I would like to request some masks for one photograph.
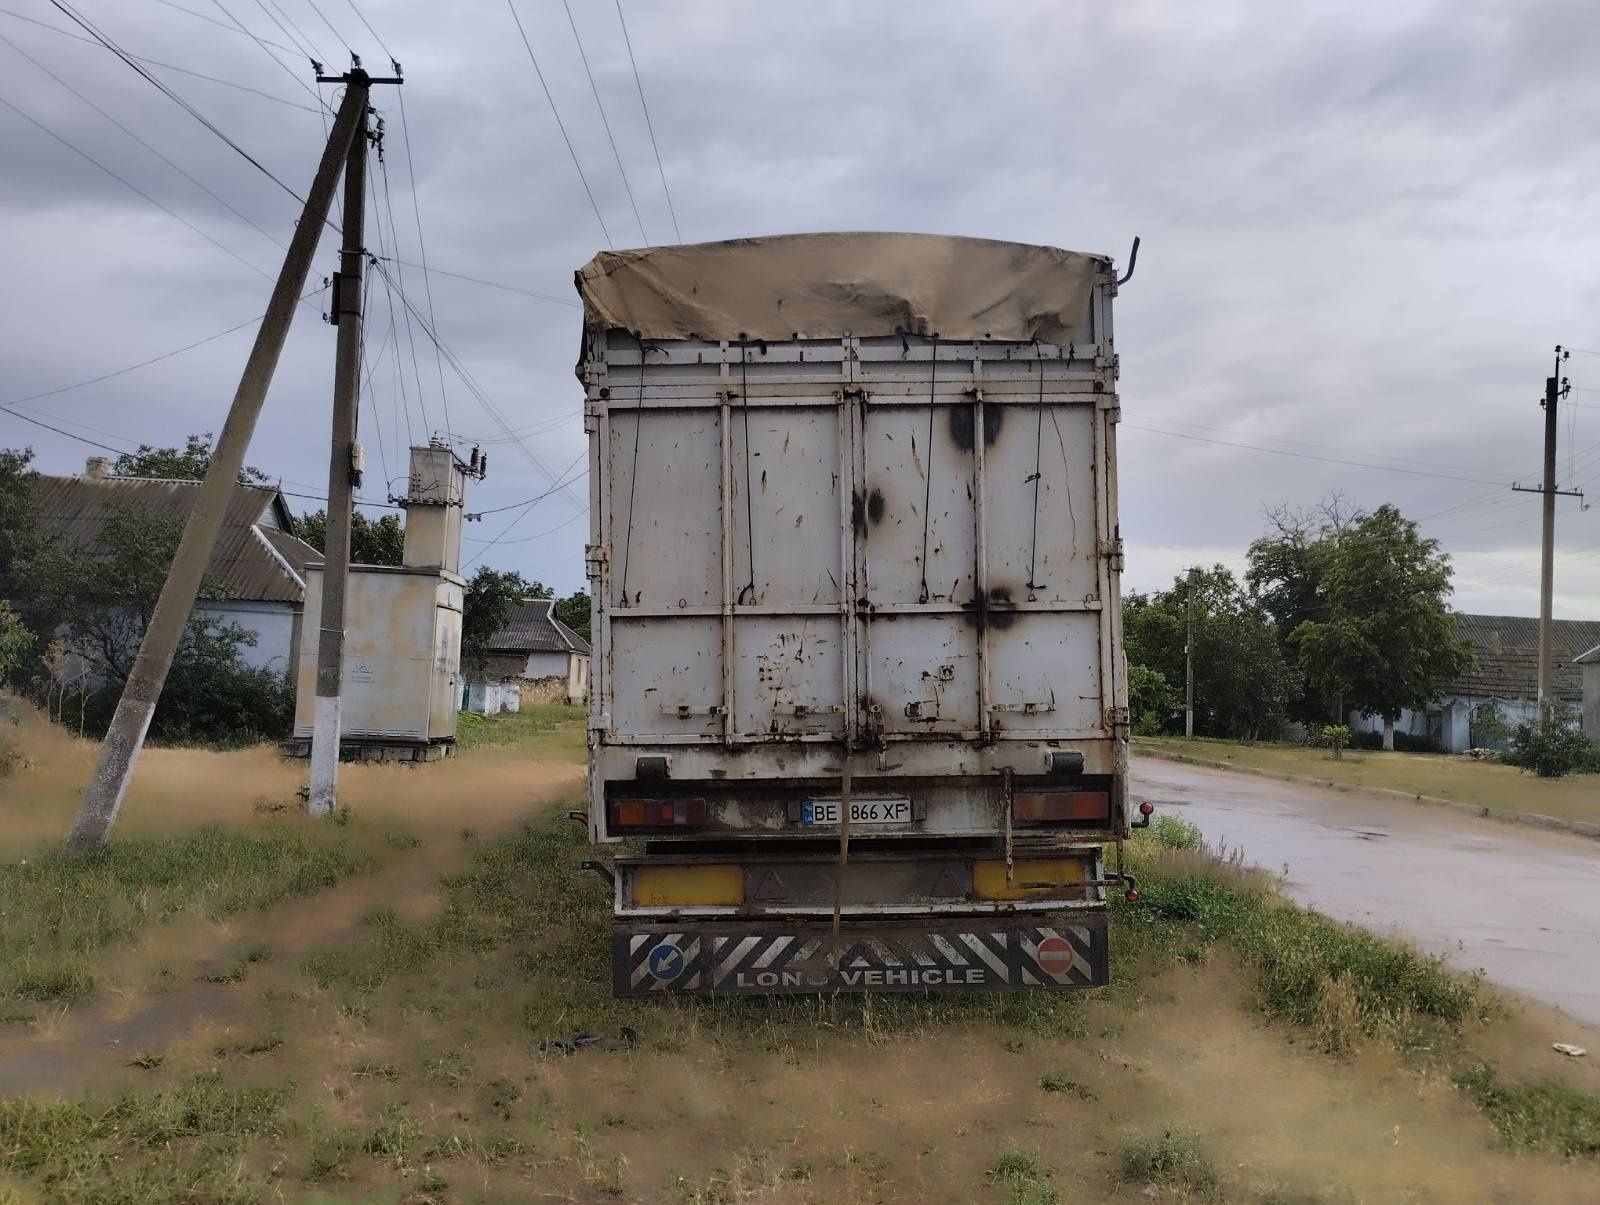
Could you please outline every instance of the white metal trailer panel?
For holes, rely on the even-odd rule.
[[[605,784],[635,779],[640,757],[661,757],[673,782],[766,783],[838,777],[848,756],[859,789],[872,780],[1046,774],[1052,752],[1080,752],[1085,774],[1121,779],[1125,766],[1126,713],[1119,626],[1115,430],[1118,414],[1111,306],[1116,281],[1106,261],[1076,256],[1096,269],[1082,274],[1081,312],[1066,342],[894,333],[855,302],[841,302],[838,333],[826,338],[658,338],[590,323],[580,370],[586,387],[592,509],[589,567],[595,604],[590,815],[597,839],[606,839]],[[950,809],[919,832],[994,832],[999,823],[992,809]],[[735,827],[762,827],[748,802],[729,805]],[[803,326],[818,329],[814,290]]]

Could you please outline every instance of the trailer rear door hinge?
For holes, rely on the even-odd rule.
[[[1113,539],[1099,541],[1099,555],[1111,561],[1111,569],[1120,572],[1124,567],[1124,547],[1123,540],[1119,537]]]
[[[587,545],[585,555],[585,570],[587,578],[591,580],[598,580],[609,560],[609,548],[605,545]]]
[[[1128,707],[1113,707],[1105,709],[1104,720],[1105,727],[1118,735],[1124,735],[1131,725],[1131,713]]]

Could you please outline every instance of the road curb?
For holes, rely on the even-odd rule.
[[[1539,813],[1500,809],[1386,788],[1365,786],[1328,779],[1245,766],[1180,753],[1135,747],[1130,751],[1134,757],[1146,757],[1286,782],[1443,808],[1508,824],[1520,824],[1549,830],[1569,832],[1600,841],[1600,822],[1567,819]]]

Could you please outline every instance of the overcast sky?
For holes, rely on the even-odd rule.
[[[1190,562],[1239,564],[1267,506],[1341,493],[1360,507],[1395,502],[1454,555],[1463,610],[1537,613],[1538,501],[1508,486],[1537,483],[1543,427],[1538,400],[1556,342],[1579,347],[1565,369],[1576,388],[1561,423],[1560,479],[1600,497],[1600,169],[1591,132],[1600,127],[1600,24],[1583,2],[1312,4],[623,2],[683,241],[834,229],[924,230],[1048,244],[1124,258],[1135,233],[1144,239],[1136,275],[1116,302],[1122,376],[1121,507],[1129,588],[1161,587]],[[374,89],[387,127],[387,183],[366,241],[419,262],[411,169],[430,266],[549,295],[552,301],[434,274],[431,300],[440,332],[529,452],[445,369],[445,394],[424,332],[401,328],[398,370],[383,289],[369,301],[369,346],[383,355],[361,413],[372,498],[403,473],[405,440],[444,430],[491,453],[489,479],[472,487],[469,510],[502,506],[541,492],[583,452],[573,271],[607,244],[504,0],[355,0],[404,68],[409,165],[395,88]],[[122,369],[260,316],[269,281],[1,104],[0,405]],[[47,0],[5,0],[0,42],[0,96],[264,273],[275,274],[299,204],[106,50],[24,20],[82,33]],[[296,191],[306,189],[324,136],[305,59],[257,45],[229,19],[284,47],[303,39],[338,70],[346,41],[377,71],[387,57],[344,0],[76,0],[71,5],[131,53],[245,85],[276,100],[154,66],[148,68]],[[643,224],[635,220],[561,0],[515,2],[616,247],[675,238],[613,0],[570,0]],[[254,324],[113,379],[15,405],[23,413],[118,449],[220,428]],[[323,493],[335,330],[302,307],[255,437],[249,460],[304,494]],[[568,590],[582,586],[585,483],[469,527],[474,541],[505,535],[486,560]],[[1600,513],[1559,503],[1556,615],[1600,619]],[[43,471],[72,472],[98,450],[0,411],[0,446],[33,446]],[[34,57],[267,233],[254,229],[17,52]],[[429,306],[421,271],[391,265],[418,306]],[[333,236],[318,251],[316,281],[334,269]]]

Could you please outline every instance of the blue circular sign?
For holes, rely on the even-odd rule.
[[[681,975],[685,968],[686,962],[683,951],[676,945],[669,941],[656,945],[647,957],[647,967],[651,975],[659,981],[670,983]]]

